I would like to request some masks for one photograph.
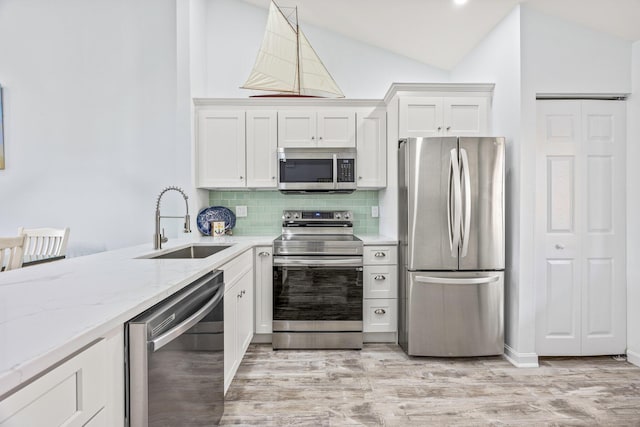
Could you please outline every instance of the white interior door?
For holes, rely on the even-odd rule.
[[[625,214],[624,103],[611,101],[538,101],[537,153],[536,248],[536,352],[540,355],[587,355],[623,353],[626,345],[625,240]]]

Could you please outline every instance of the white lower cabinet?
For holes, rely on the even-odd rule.
[[[272,246],[260,246],[255,248],[255,334],[272,334],[273,307],[273,278],[272,255]]]
[[[100,339],[71,357],[37,379],[0,401],[0,427],[16,426],[98,426],[121,425],[124,419],[123,407],[124,399],[123,361],[124,349],[124,339],[121,326],[108,336]]]
[[[254,314],[253,251],[249,250],[219,268],[224,271],[225,292],[224,297],[224,380],[225,394],[232,380],[253,337],[254,327]]]
[[[364,268],[363,283],[364,288],[363,317],[363,331],[365,335],[365,341],[383,341],[394,340],[397,329],[397,247],[393,245],[365,245],[363,257]],[[374,333],[385,333],[372,339]]]

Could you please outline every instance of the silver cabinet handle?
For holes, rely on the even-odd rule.
[[[451,128],[451,126],[447,126],[446,129],[448,132]]]
[[[262,257],[266,256],[270,256],[270,253],[268,252],[263,251],[258,254],[258,255]]]
[[[555,247],[556,249],[561,250],[565,249],[565,246],[561,244],[556,244]]]
[[[243,180],[243,176],[238,177],[241,179],[239,180]]]
[[[245,295],[246,291],[244,290],[242,290],[242,292],[241,290],[239,294],[238,292],[238,297],[241,298]]]
[[[323,140],[323,137],[321,136],[320,135],[319,140]]]
[[[362,180],[362,176],[359,176],[358,179],[361,180]]]
[[[376,257],[384,257],[387,255],[383,252],[377,252],[373,255]]]
[[[386,314],[386,311],[383,309],[379,308],[374,311],[374,313],[379,315]]]
[[[313,136],[312,135],[311,140],[315,140],[315,136]]]
[[[437,129],[439,131],[443,128],[440,126],[438,126]]]
[[[277,178],[274,176],[272,176],[271,179],[274,180]]]
[[[373,278],[376,280],[384,280],[387,278],[383,275],[377,275]]]

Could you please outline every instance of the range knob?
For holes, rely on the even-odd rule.
[[[299,219],[299,215],[296,211],[296,213],[294,213],[293,218],[295,219]]]
[[[334,216],[334,217],[336,220],[340,220],[342,216],[341,215],[340,213],[336,212]]]
[[[350,216],[348,212],[345,212],[343,217],[344,217],[345,220],[349,220],[350,218]]]
[[[284,219],[289,220],[291,218],[291,214],[287,212],[287,213],[284,214]]]

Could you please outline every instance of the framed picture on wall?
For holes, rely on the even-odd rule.
[[[2,88],[0,85],[0,170],[5,168],[4,145],[4,139],[3,118],[3,103],[2,92]]]
[[[4,169],[4,122],[2,118],[2,86],[0,86],[0,169]]]

